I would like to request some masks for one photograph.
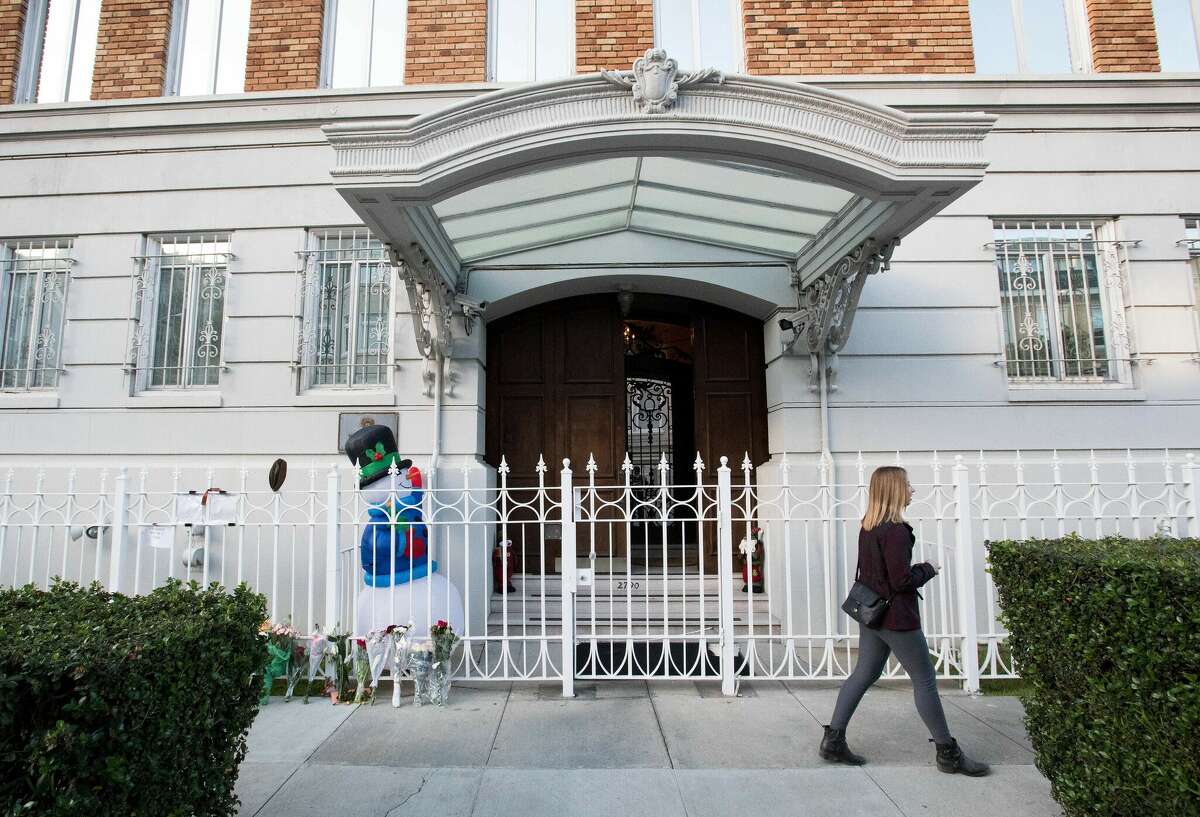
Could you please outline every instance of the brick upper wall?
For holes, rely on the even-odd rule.
[[[967,0],[743,0],[747,73],[756,74],[967,73],[974,72],[973,49]]]
[[[1095,72],[1150,72],[1160,70],[1158,47],[1153,15],[1152,0],[1086,0],[1094,68]]]
[[[96,100],[137,98],[162,96],[164,86],[171,19],[172,0],[102,0],[97,51],[92,86],[91,98]]]
[[[405,84],[474,82],[486,80],[487,34],[487,0],[408,0],[407,37],[405,59]]]
[[[602,0],[577,0],[575,14],[576,40],[576,72],[581,74],[598,72],[603,69],[626,70],[654,44],[653,0],[621,0],[617,2]]]
[[[245,81],[246,92],[317,88],[319,84],[324,0],[252,0],[250,16]]]
[[[14,98],[22,46],[23,30],[28,0],[0,0],[0,104],[10,104]]]

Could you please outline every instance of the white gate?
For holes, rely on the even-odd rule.
[[[857,536],[871,464],[862,455],[840,465],[783,457],[754,470],[747,460],[710,469],[697,458],[690,483],[669,485],[665,462],[654,487],[631,483],[628,462],[615,486],[596,483],[594,462],[577,475],[566,460],[554,470],[539,462],[537,486],[509,487],[506,462],[494,472],[481,466],[439,473],[439,486],[425,492],[422,507],[438,569],[461,591],[467,620],[455,671],[463,679],[556,681],[571,695],[576,678],[710,678],[731,695],[739,678],[838,679],[852,671],[858,632],[839,608],[856,563]],[[243,581],[267,596],[269,616],[309,632],[352,623],[361,587],[358,547],[368,509],[350,467],[310,468],[286,489],[273,494],[246,468],[103,470],[12,467],[0,483],[0,585],[49,584],[56,576],[130,593],[146,592],[171,577],[232,586]],[[939,674],[977,690],[981,678],[1013,677],[1017,672],[1005,646],[994,587],[985,569],[985,540],[1107,534],[1200,536],[1200,478],[1193,454],[1022,457],[1017,451],[943,461],[937,454],[888,458],[907,467],[916,492],[907,514],[917,533],[916,559],[941,563],[943,572],[923,590],[924,630]],[[430,593],[411,599],[431,620],[443,616],[447,600]],[[760,558],[765,584],[746,583],[736,559]]]

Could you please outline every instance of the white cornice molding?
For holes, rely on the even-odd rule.
[[[414,187],[451,166],[494,160],[512,147],[546,140],[552,133],[557,141],[658,140],[676,147],[699,128],[712,137],[754,146],[747,153],[776,151],[823,153],[835,164],[856,165],[870,172],[900,178],[924,169],[936,169],[939,175],[981,176],[986,164],[980,144],[997,118],[985,113],[906,113],[815,86],[741,75],[728,77],[722,82],[701,82],[681,91],[670,110],[651,114],[627,91],[596,74],[502,90],[412,119],[329,124],[323,130],[336,153],[335,178],[387,175]]]

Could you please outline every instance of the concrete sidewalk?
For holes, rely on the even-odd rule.
[[[455,685],[448,708],[413,707],[410,696],[395,710],[386,694],[373,706],[331,706],[326,699],[305,705],[276,698],[256,719],[238,786],[244,817],[455,815],[476,817],[679,816],[788,817],[828,816],[1037,817],[1061,814],[1034,765],[1018,699],[1006,697],[971,698],[946,688],[942,694],[952,732],[972,755],[993,764],[993,775],[979,780],[939,773],[906,683],[882,685],[868,693],[850,726],[850,745],[870,762],[859,769],[827,764],[816,755],[822,727],[831,713],[838,686],[747,681],[738,698],[725,699],[713,684],[684,682],[581,683],[575,700],[562,700],[559,685]]]

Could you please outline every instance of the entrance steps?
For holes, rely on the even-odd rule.
[[[595,577],[594,586],[579,588],[574,602],[577,637],[620,641],[641,636],[686,635],[715,638],[719,630],[719,582],[718,577],[679,573],[641,575],[602,574]],[[516,575],[511,578],[516,592],[492,595],[489,604],[488,635],[505,635],[505,621],[508,635],[541,634],[544,620],[547,635],[560,635],[562,616],[561,576]],[[744,633],[752,624],[754,633],[770,633],[772,625],[778,632],[779,620],[765,593],[743,593],[740,580],[736,580],[733,595],[734,626]]]

